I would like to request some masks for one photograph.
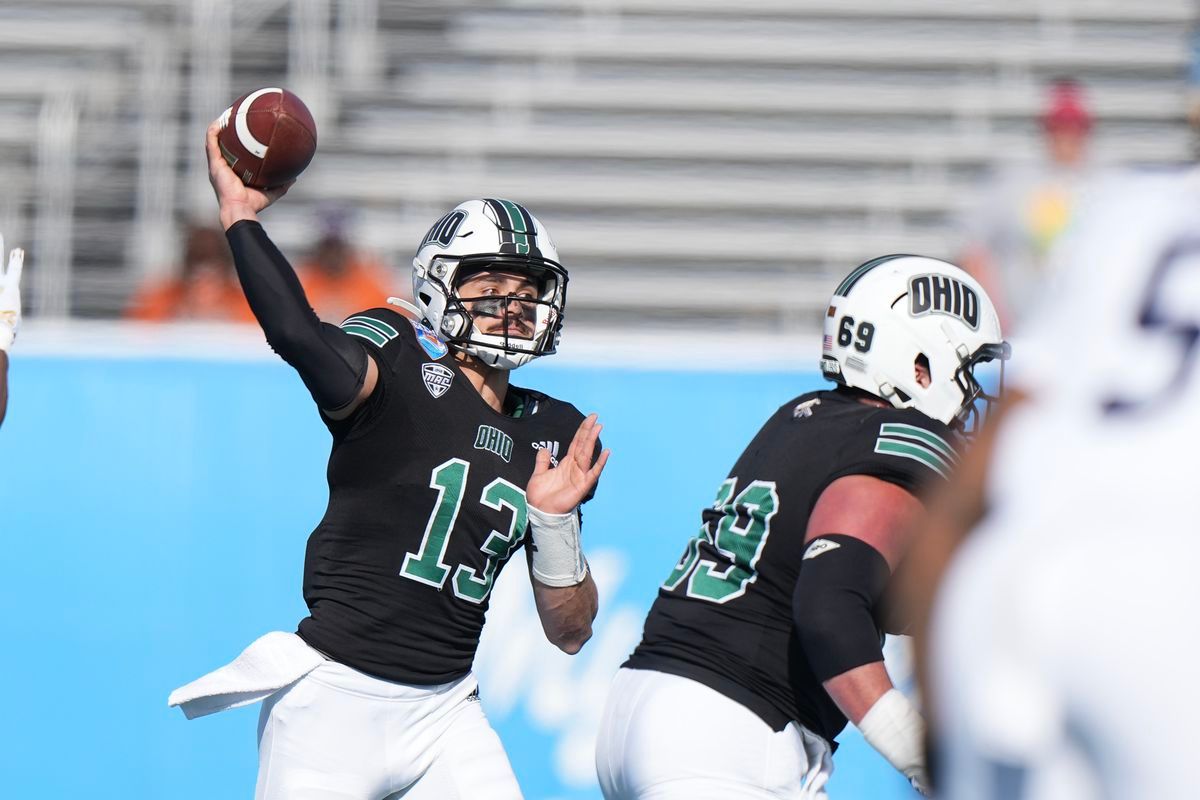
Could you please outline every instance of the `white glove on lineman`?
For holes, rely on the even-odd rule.
[[[898,770],[906,776],[915,790],[924,796],[930,796],[930,786],[923,754],[924,720],[915,707],[902,692],[893,688],[882,695],[863,717],[857,726],[865,739]]]
[[[577,509],[563,514],[550,514],[528,505],[527,511],[534,548],[532,554],[532,573],[539,582],[552,587],[574,586],[582,582],[588,573],[588,566],[581,549],[581,529]]]
[[[21,318],[20,280],[23,268],[24,252],[21,248],[14,248],[9,255],[7,269],[0,272],[0,351],[7,351],[14,341]],[[0,234],[0,256],[4,251],[4,238]]]

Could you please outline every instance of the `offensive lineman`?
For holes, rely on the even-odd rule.
[[[1193,634],[1200,593],[1194,570],[1200,558],[1195,509],[1195,470],[1190,445],[1200,439],[1200,384],[1195,366],[1200,347],[1200,168],[1181,173],[1133,174],[1102,184],[1058,253],[1061,276],[1022,345],[1031,358],[1013,377],[1023,399],[1007,408],[999,425],[930,508],[930,519],[912,554],[923,570],[906,575],[905,594],[915,605],[917,642],[932,713],[939,795],[952,798],[1045,800],[1186,800],[1199,795],[1194,756],[1200,749],[1200,685],[1195,676],[1200,649]]]
[[[0,424],[4,419],[6,414],[8,393],[7,389],[8,351],[14,340],[21,321],[21,309],[20,282],[24,258],[24,250],[15,247],[9,254],[7,268],[0,272]],[[0,234],[0,256],[4,251],[4,239]]]
[[[926,784],[920,713],[892,684],[882,661],[882,633],[902,631],[901,621],[885,618],[882,598],[907,546],[907,525],[923,508],[916,494],[925,483],[945,477],[955,463],[958,432],[975,418],[977,401],[994,401],[974,377],[978,363],[1008,357],[995,312],[980,286],[961,269],[937,259],[902,255],[877,258],[853,270],[834,292],[825,322],[822,370],[839,387],[803,395],[786,403],[771,417],[738,459],[679,562],[668,575],[647,618],[642,641],[614,679],[598,740],[596,770],[607,799],[823,798],[832,763],[832,741],[850,719],[874,747],[921,791]]]
[[[261,637],[234,662],[172,693],[189,717],[264,699],[259,726],[258,799],[520,798],[519,788],[498,738],[482,713],[471,667],[495,576],[529,535],[528,559],[536,605],[548,640],[572,654],[589,638],[598,596],[580,547],[578,506],[591,496],[609,452],[597,454],[600,425],[563,401],[509,384],[509,370],[554,351],[562,321],[567,274],[544,227],[521,206],[506,200],[467,200],[435,223],[418,247],[413,272],[413,310],[421,322],[381,307],[350,316],[339,328],[318,321],[288,263],[257,222],[257,214],[283,195],[287,187],[263,193],[244,186],[220,155],[215,122],[206,133],[209,171],[242,286],[271,346],[300,373],[333,437],[328,511],[308,541],[303,589],[310,612],[295,635],[278,632]]]

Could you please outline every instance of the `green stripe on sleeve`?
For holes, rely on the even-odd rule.
[[[911,459],[923,463],[942,477],[946,478],[949,465],[938,455],[922,445],[914,444],[887,439],[880,439],[876,442],[875,453],[888,454]]]
[[[375,330],[389,340],[395,338],[399,335],[398,331],[387,323],[371,317],[359,315],[348,318],[343,324],[351,323],[366,326]]]
[[[344,323],[341,327],[347,334],[354,335],[369,340],[377,346],[382,347],[390,340],[372,328],[357,324],[348,324]]]
[[[900,423],[883,423],[880,428],[880,435],[917,440],[926,444],[953,462],[957,461],[958,457],[952,446],[942,437],[921,427]]]

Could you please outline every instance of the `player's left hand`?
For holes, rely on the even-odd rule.
[[[551,466],[551,453],[543,448],[539,448],[533,473],[527,485],[526,498],[528,504],[548,514],[563,514],[573,511],[593,489],[610,455],[610,450],[604,449],[592,465],[592,456],[602,427],[597,421],[597,415],[591,414],[583,421],[577,430],[567,452],[555,468]]]
[[[7,351],[15,338],[21,319],[21,306],[20,283],[23,268],[24,252],[21,248],[14,248],[9,255],[6,269],[0,269],[0,350]],[[0,258],[4,251],[3,234],[0,234]]]

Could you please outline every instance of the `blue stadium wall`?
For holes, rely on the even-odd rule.
[[[297,377],[277,361],[22,357],[12,364],[10,414],[0,432],[0,540],[3,544],[0,682],[7,694],[0,713],[0,770],[7,797],[233,799],[253,796],[257,706],[188,722],[165,702],[170,690],[227,661],[264,631],[292,629],[305,612],[300,590],[304,543],[327,503],[324,471],[329,439]],[[588,507],[584,538],[602,594],[594,638],[576,658],[561,654],[543,641],[521,561],[514,561],[496,587],[477,666],[485,708],[506,745],[525,793],[531,800],[599,798],[591,765],[594,734],[611,675],[636,642],[655,589],[677,558],[733,460],[767,415],[790,397],[823,384],[817,374],[793,372],[698,372],[584,368],[546,364],[523,369],[520,381],[600,413],[613,454],[597,497]],[[850,729],[843,735],[830,792],[834,800],[910,798],[906,783]]]

